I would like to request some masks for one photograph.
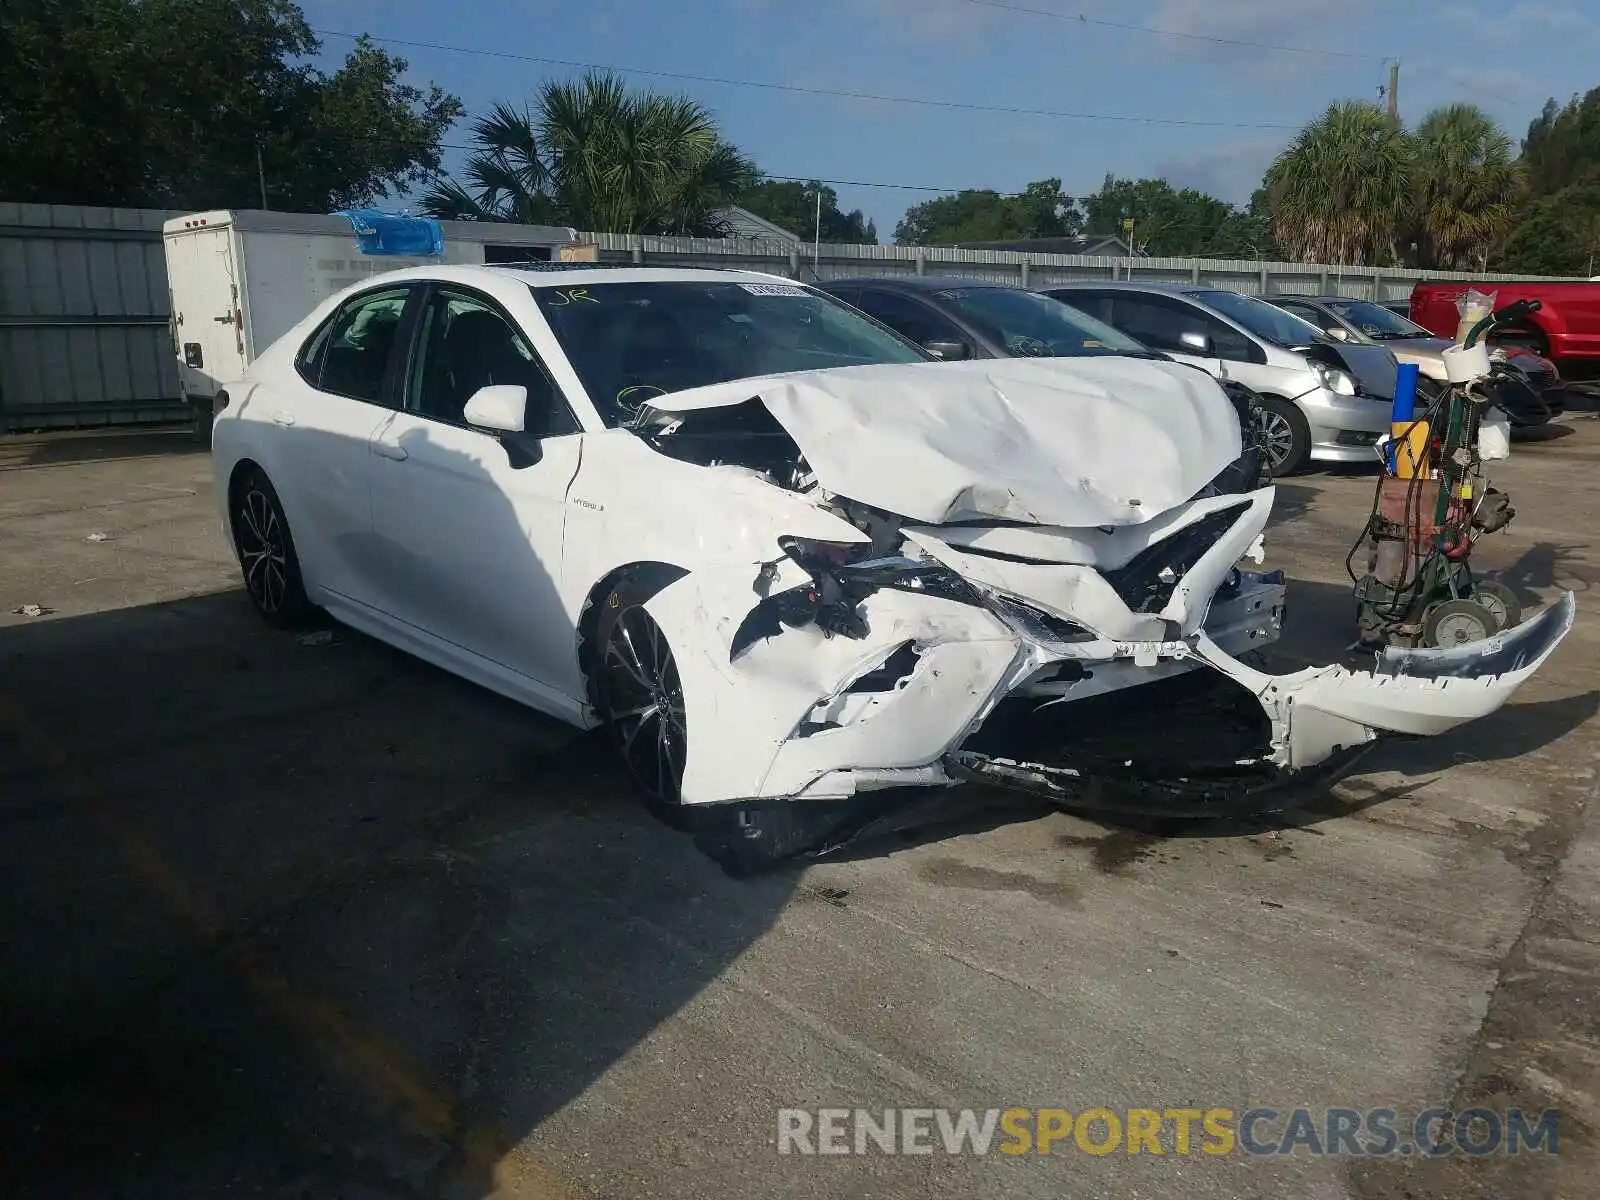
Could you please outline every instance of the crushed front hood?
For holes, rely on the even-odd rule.
[[[644,419],[684,417],[698,410],[733,407],[757,397],[797,445],[820,486],[830,492],[925,524],[994,519],[1078,528],[1139,524],[1191,498],[1242,452],[1237,414],[1215,381],[1182,365],[1109,356],[1066,360],[1002,360],[842,368],[740,380],[653,398]]]

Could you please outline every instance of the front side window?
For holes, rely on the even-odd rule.
[[[1327,313],[1313,306],[1287,301],[1277,301],[1278,306],[1295,316],[1316,326],[1327,334],[1339,326],[1339,322]]]
[[[423,313],[407,389],[406,408],[423,416],[452,425],[465,425],[464,409],[468,400],[482,387],[497,384],[520,385],[527,390],[526,431],[541,437],[575,432],[577,424],[527,339],[503,314],[482,299],[469,293],[443,288],[434,291]]]
[[[1001,287],[954,287],[937,290],[935,297],[996,344],[1005,346],[1010,355],[1021,357],[1066,357],[1141,354],[1147,349],[1128,335],[1052,298],[1031,291]]]
[[[800,285],[775,282],[685,281],[607,283],[567,287],[533,287],[533,293],[556,338],[606,424],[626,424],[651,397],[695,387],[770,374],[859,365],[902,364],[931,361],[928,354],[831,297]]]
[[[1192,294],[1194,299],[1231,320],[1265,341],[1290,349],[1302,348],[1327,340],[1320,330],[1308,322],[1258,298],[1227,290],[1212,290]]]
[[[360,294],[346,303],[308,342],[297,359],[297,370],[317,390],[372,403],[383,403],[385,379],[410,289],[404,287]]]
[[[955,324],[931,308],[907,297],[883,290],[867,289],[862,292],[855,306],[909,339],[923,345],[933,342],[966,342],[962,332]]]

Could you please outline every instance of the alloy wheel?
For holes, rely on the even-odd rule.
[[[245,585],[252,598],[264,613],[272,615],[282,612],[289,592],[288,554],[284,523],[275,500],[259,488],[252,485],[244,494],[240,502],[235,523],[235,535],[243,568]]]
[[[653,619],[639,606],[623,611],[612,628],[602,659],[605,715],[629,773],[658,803],[676,804],[684,767],[687,745],[686,716],[680,678],[670,646]]]
[[[1281,466],[1293,453],[1295,437],[1293,429],[1286,415],[1270,410],[1261,410],[1258,417],[1263,446],[1266,452],[1271,469],[1275,475]]]

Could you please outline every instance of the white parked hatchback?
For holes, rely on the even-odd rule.
[[[336,619],[578,727],[603,726],[650,806],[696,829],[706,849],[732,864],[765,861],[823,844],[858,791],[980,778],[1071,799],[1089,779],[1195,813],[1280,794],[1285,783],[1321,779],[1385,731],[1431,734],[1498,709],[1555,647],[1572,623],[1572,598],[1499,637],[1494,652],[1390,651],[1373,673],[1330,666],[1270,677],[1235,656],[1276,639],[1284,606],[1283,578],[1237,569],[1260,539],[1274,493],[1234,482],[1241,441],[1237,412],[1213,379],[1178,363],[1121,358],[940,363],[878,323],[812,288],[752,273],[560,264],[543,268],[431,267],[385,273],[323,302],[219,395],[212,440],[220,506],[251,599],[268,621],[287,626],[319,606]],[[1176,716],[1159,740],[1148,738],[1149,711]]]

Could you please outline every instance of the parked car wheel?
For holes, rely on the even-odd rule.
[[[247,594],[258,612],[268,623],[281,628],[294,628],[304,623],[314,610],[306,594],[290,527],[278,496],[267,476],[259,468],[249,467],[235,481],[231,489],[230,522],[235,549],[240,562]]]
[[[1294,404],[1276,397],[1261,396],[1258,401],[1260,415],[1259,419],[1264,448],[1267,456],[1270,476],[1275,479],[1302,470],[1308,460],[1310,451],[1310,431],[1304,416]]]

